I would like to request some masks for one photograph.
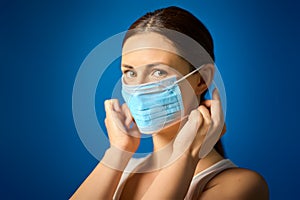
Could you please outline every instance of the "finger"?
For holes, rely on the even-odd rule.
[[[211,107],[211,101],[213,100],[205,100],[201,102],[201,105],[205,105],[207,107]]]
[[[222,120],[223,118],[223,112],[221,103],[220,98],[220,96],[218,90],[215,88],[213,92],[213,100],[211,102],[211,119],[212,117],[213,121],[218,122],[218,123],[224,121]]]
[[[203,117],[201,113],[198,109],[194,109],[196,110],[193,110],[190,114],[188,118],[188,122],[194,124],[198,130],[199,126],[200,127],[203,122]]]
[[[120,112],[121,110],[120,105],[118,99],[111,99],[111,103],[113,108],[115,111]]]
[[[202,115],[204,119],[204,121],[206,125],[210,125],[212,121],[211,118],[210,114],[208,110],[205,106],[201,105],[198,107],[198,109]]]
[[[219,92],[217,88],[215,88],[213,92],[213,96],[212,94],[214,100],[219,100],[220,102],[220,96]]]
[[[106,128],[108,125],[108,119],[106,118],[105,117],[104,121]]]
[[[203,117],[199,110],[197,109],[196,109],[192,111],[188,117],[188,120],[181,129],[177,135],[174,142],[174,146],[176,146],[177,147],[173,150],[175,151],[179,153],[179,152],[183,152],[194,140],[201,125],[203,121]]]
[[[105,106],[106,117],[107,116],[111,116],[112,108],[111,100],[105,100],[104,104]]]
[[[125,116],[125,124],[127,127],[128,129],[130,126],[130,125],[133,121],[133,119],[129,109],[126,103],[124,103],[121,108]]]
[[[139,138],[141,137],[141,134],[135,122],[131,122],[133,123],[132,127],[129,132],[129,136],[130,135],[134,137]]]
[[[226,125],[225,122],[222,130],[221,134],[220,138],[221,137],[225,134],[227,130],[226,129]]]

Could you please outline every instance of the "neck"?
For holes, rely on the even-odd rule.
[[[181,122],[185,122],[182,120],[180,121],[175,123],[169,126],[164,128],[164,129],[157,133],[152,136],[153,142],[153,153],[151,157],[151,159],[152,165],[159,168],[165,165],[169,160],[172,154],[173,150],[173,142],[182,125],[185,124]]]
[[[158,133],[157,133],[152,136],[153,140],[153,151],[152,162],[156,164],[156,166],[164,166],[164,165],[168,159],[172,155],[173,149],[173,142],[177,134],[184,123],[182,123],[178,122],[171,126]],[[196,174],[217,162],[224,158],[213,149],[206,157],[201,159],[198,164],[196,168],[195,173]],[[186,121],[182,121],[180,122],[184,122]]]
[[[168,146],[172,146],[172,143],[177,134],[180,130],[186,121],[186,118],[184,118],[184,119],[173,124],[169,126],[164,128],[164,129],[157,133],[152,136],[153,140],[153,151],[156,152],[168,147]]]

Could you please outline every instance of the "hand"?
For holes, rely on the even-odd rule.
[[[108,135],[110,142],[110,144],[122,150],[128,151],[134,153],[137,149],[140,143],[140,133],[137,126],[134,122],[128,107],[125,103],[120,107],[119,101],[117,99],[105,100],[105,109],[106,113],[105,124],[107,129]]]
[[[225,132],[224,122],[224,118],[221,106],[220,96],[216,88],[213,92],[213,100],[209,100],[205,101],[196,109],[192,111],[188,118],[188,120],[176,137],[174,143],[173,147],[177,154],[186,150],[186,154],[187,153],[197,160],[206,156],[213,148],[216,143],[219,139],[221,135]]]

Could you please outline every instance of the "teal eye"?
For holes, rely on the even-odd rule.
[[[163,77],[167,75],[167,72],[163,70],[156,70],[153,72],[153,76],[157,77],[160,78],[158,77]]]
[[[131,78],[136,77],[136,73],[133,71],[129,70],[124,72],[127,78]]]

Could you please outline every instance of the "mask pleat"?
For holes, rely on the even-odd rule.
[[[178,98],[176,94],[172,91],[163,91],[165,92],[154,94],[153,95],[151,99],[148,95],[140,95],[134,96],[128,100],[129,104],[135,105],[133,108],[138,111],[143,110],[155,108],[161,105],[165,105],[172,104],[178,102]]]
[[[158,131],[166,125],[176,120],[180,119],[181,115],[183,111],[183,105],[181,93],[180,89],[178,85],[173,83],[177,80],[176,76],[172,76],[163,80],[146,84],[136,85],[126,85],[122,79],[122,94],[124,99],[127,104],[134,119],[138,127],[142,133],[149,133]]]
[[[142,118],[140,117],[144,116],[143,119],[146,120],[150,120],[163,116],[167,114],[173,114],[173,113],[181,110],[180,104],[179,106],[178,103],[174,103],[164,106],[159,106],[153,109],[148,109],[138,112],[136,112],[135,117],[136,118]]]

